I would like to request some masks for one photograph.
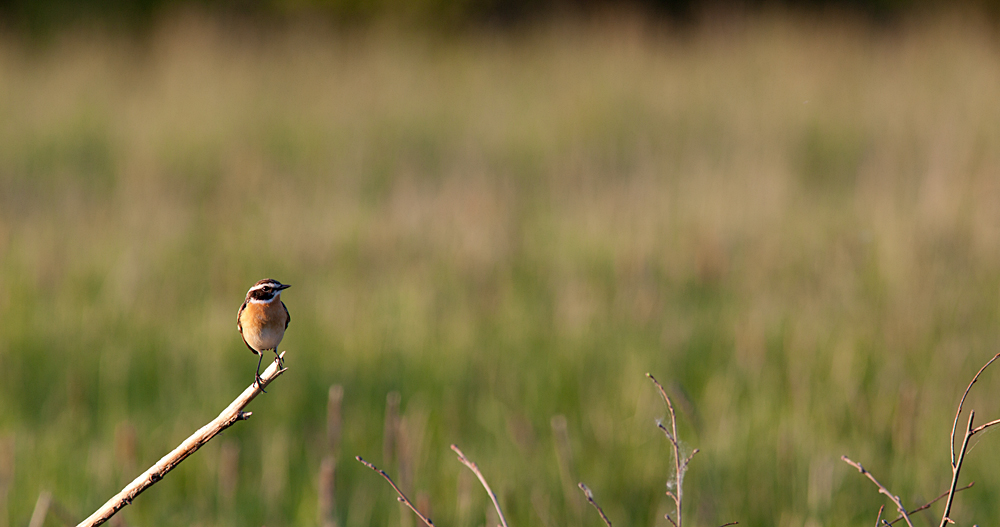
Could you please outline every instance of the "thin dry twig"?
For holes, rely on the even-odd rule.
[[[964,404],[969,393],[983,371],[1000,357],[1000,352],[984,364],[973,378],[967,387],[961,399],[956,412],[951,433],[951,464],[954,469],[956,467],[955,442],[955,437],[960,416],[962,412]]]
[[[392,487],[398,493],[397,501],[401,502],[411,509],[428,527],[434,527],[433,522],[419,511],[416,507],[405,495],[388,475],[385,471],[378,469],[375,465],[365,460],[360,456],[354,457],[360,462],[383,477]]]
[[[957,488],[960,471],[972,436],[992,426],[1000,424],[1000,419],[991,421],[974,428],[975,411],[970,409],[968,423],[965,430],[960,451],[957,458],[955,452],[955,438],[959,419],[966,399],[973,386],[984,371],[995,361],[1000,357],[999,353],[985,363],[979,370],[970,382],[960,400],[953,423],[950,439],[951,453],[951,466],[953,475],[944,511],[939,526],[944,527],[949,523],[954,523],[950,518],[950,514]]]
[[[224,410],[214,420],[202,427],[113,497],[77,527],[90,527],[100,525],[109,519],[122,508],[131,503],[142,492],[163,478],[167,473],[209,441],[226,429],[239,421],[249,419],[253,413],[242,411],[262,390],[287,369],[280,366],[284,352],[261,374],[261,383],[255,382],[246,389]]]
[[[684,474],[690,461],[700,451],[696,448],[685,458],[681,459],[681,446],[679,442],[677,431],[675,411],[671,400],[662,386],[650,373],[646,373],[647,377],[654,383],[666,404],[670,415],[671,428],[667,429],[662,423],[657,423],[658,428],[663,432],[670,442],[673,448],[675,464],[675,485],[673,491],[667,490],[665,494],[674,501],[677,516],[676,520],[667,515],[664,517],[676,527],[682,527],[682,483]]]
[[[884,504],[880,506],[877,516],[876,521],[876,527],[880,527],[881,518],[884,508]]]
[[[594,498],[592,492],[584,483],[580,482],[578,486],[584,493],[587,499],[596,509],[602,519],[608,527],[613,527],[610,521],[602,509],[597,503]]]
[[[508,527],[505,517],[501,510],[497,497],[488,484],[484,476],[481,472],[476,464],[467,458],[461,450],[454,444],[449,446],[458,456],[459,461],[469,468],[478,478],[488,493],[498,514],[502,527]]]
[[[875,479],[873,475],[869,472],[859,463],[852,461],[846,456],[841,456],[841,459],[858,470],[861,473],[867,477],[879,488],[879,492],[886,495],[896,506],[898,511],[909,527],[913,527],[908,514],[901,502],[899,497],[893,494],[885,487]]]
[[[737,521],[731,521],[733,522],[729,522],[718,527],[727,527],[735,525],[737,525],[740,523]]]
[[[933,504],[948,496],[949,492],[945,490],[945,492],[921,506],[907,512],[911,516],[917,512],[919,512],[929,508]],[[891,521],[882,520],[883,525],[893,525],[903,519],[902,515]],[[974,482],[970,482],[969,484],[955,491],[958,492],[966,490],[974,486]]]

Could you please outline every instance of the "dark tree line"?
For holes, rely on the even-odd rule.
[[[750,12],[778,9],[809,13],[837,12],[867,18],[876,22],[891,21],[916,12],[960,8],[1000,21],[1000,0],[617,0],[0,0],[0,29],[44,32],[72,25],[94,25],[125,29],[140,29],[172,10],[192,8],[228,16],[243,17],[260,21],[293,20],[297,17],[320,17],[336,24],[360,24],[388,17],[428,27],[455,27],[482,25],[509,25],[562,14],[585,15],[623,8],[680,23],[693,22],[709,13],[729,11]]]

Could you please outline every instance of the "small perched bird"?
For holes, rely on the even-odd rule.
[[[280,361],[276,350],[290,321],[290,316],[286,307],[280,298],[281,291],[290,287],[272,279],[264,279],[257,282],[248,290],[245,300],[238,311],[237,320],[237,327],[247,347],[255,354],[260,355],[254,379],[258,386],[262,385],[259,371],[264,351],[272,350]]]

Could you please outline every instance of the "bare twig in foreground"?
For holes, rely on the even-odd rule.
[[[938,501],[939,501],[949,495],[949,491],[946,491],[923,505],[909,511],[908,514],[912,515],[917,512],[925,510]],[[897,517],[897,518],[891,521],[882,520],[884,525],[892,525],[903,519],[902,515]],[[956,490],[958,492],[966,490],[970,488],[974,485],[974,482],[970,482],[969,484]]]
[[[667,496],[674,500],[676,512],[676,520],[667,515],[664,517],[676,527],[682,527],[682,486],[684,474],[690,461],[699,450],[695,449],[685,458],[681,459],[681,448],[677,432],[675,411],[671,400],[662,386],[651,374],[646,373],[647,377],[654,383],[666,404],[670,415],[671,428],[667,429],[661,422],[656,424],[672,444],[675,462],[674,489],[666,491]]]
[[[913,527],[908,514],[901,502],[899,497],[893,494],[874,478],[874,476],[869,472],[859,463],[852,461],[846,456],[841,456],[842,460],[855,468],[861,473],[867,477],[879,488],[879,492],[886,495],[896,506],[898,511],[909,527]]]
[[[964,403],[971,389],[985,369],[991,365],[995,361],[1000,358],[1000,354],[997,354],[983,365],[973,378],[967,387],[958,405],[951,432],[951,464],[953,468],[955,467],[957,462],[955,452],[955,437],[959,420],[963,409]]]
[[[476,464],[468,459],[464,454],[456,445],[452,444],[450,447],[458,456],[459,461],[468,467],[478,478],[490,496],[491,499],[498,514],[502,527],[508,527],[508,525],[502,511],[495,493],[491,489],[483,475]]]
[[[202,427],[113,497],[77,527],[88,527],[100,525],[106,521],[122,508],[131,503],[138,495],[161,479],[171,470],[214,437],[238,421],[248,419],[253,413],[242,411],[267,385],[287,369],[280,367],[280,363],[283,353],[261,374],[261,384],[255,382],[247,388],[224,410],[214,420]]]
[[[999,353],[983,365],[970,382],[962,396],[956,412],[951,433],[951,466],[953,473],[950,489],[941,521],[939,525],[943,527],[949,523],[955,523],[949,518],[957,487],[960,472],[971,437],[977,433],[995,425],[1000,424],[1000,420],[994,420],[974,428],[975,410],[970,410],[968,423],[964,435],[961,448],[957,458],[955,452],[955,440],[958,422],[963,409],[964,403],[971,389],[985,369],[1000,357]]]
[[[381,475],[392,487],[396,491],[398,495],[397,501],[401,502],[411,509],[428,527],[434,527],[433,522],[419,511],[416,507],[404,494],[388,475],[385,471],[377,468],[376,466],[360,457],[361,456],[356,456],[357,460],[369,468]]]
[[[593,497],[593,493],[591,491],[584,483],[580,482],[577,486],[584,492],[587,499],[596,509],[602,519],[608,527],[613,527],[610,521],[600,506],[596,502]]]

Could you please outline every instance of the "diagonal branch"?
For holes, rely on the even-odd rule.
[[[490,496],[491,499],[498,514],[502,527],[508,527],[508,525],[501,509],[496,495],[489,486],[484,476],[479,469],[477,464],[468,459],[460,449],[454,444],[449,447],[458,455],[458,460],[468,467],[478,478]]]
[[[214,420],[202,427],[113,497],[77,527],[93,527],[105,522],[121,509],[132,502],[138,495],[161,479],[181,462],[217,435],[238,421],[249,419],[252,413],[242,411],[267,385],[287,369],[279,367],[282,354],[262,373],[260,385],[256,381],[247,388],[224,410]]]
[[[388,475],[385,471],[379,469],[371,463],[365,460],[360,456],[354,456],[357,460],[372,470],[380,474],[392,487],[398,494],[397,500],[408,507],[429,527],[435,527],[432,521],[418,510],[414,504],[410,501]]]
[[[885,487],[875,479],[873,475],[860,464],[851,460],[846,456],[841,456],[841,459],[858,470],[859,472],[867,477],[879,488],[879,492],[886,495],[896,505],[897,509],[909,527],[913,527],[908,514],[901,502],[899,497],[893,494]]]
[[[973,435],[982,431],[987,428],[1000,424],[1000,419],[983,424],[969,431],[970,435]]]
[[[602,519],[608,527],[612,527],[611,522],[605,514],[602,508],[598,505],[593,496],[592,492],[584,483],[580,482],[578,486],[585,494],[587,499],[596,509]]]

